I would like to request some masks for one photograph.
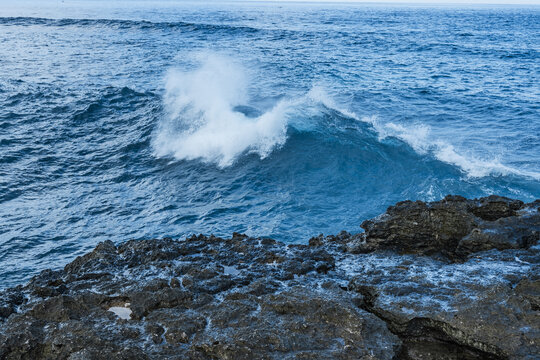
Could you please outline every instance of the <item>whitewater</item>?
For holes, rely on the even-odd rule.
[[[311,124],[320,112],[327,110],[335,111],[342,117],[370,124],[378,136],[379,141],[393,137],[404,141],[419,155],[432,156],[439,160],[459,167],[467,177],[481,177],[491,175],[517,175],[540,180],[540,172],[523,170],[502,164],[498,158],[479,158],[461,153],[448,141],[431,136],[429,126],[424,124],[407,125],[381,121],[377,116],[361,117],[337,104],[322,86],[314,85],[305,95],[277,101],[273,107],[265,113],[255,112],[258,116],[249,116],[247,89],[250,82],[243,67],[232,58],[210,52],[187,54],[199,64],[197,69],[187,73],[174,68],[166,74],[164,101],[167,116],[159,123],[154,140],[155,155],[165,157],[169,155],[178,160],[190,160],[197,159],[223,167],[232,165],[240,156],[255,152],[263,160],[274,149],[279,148],[286,142],[288,126],[300,131],[310,132],[317,124]]]
[[[473,198],[496,193],[530,202],[540,197],[540,10],[533,6],[428,6],[345,4],[322,4],[229,2],[197,3],[160,2],[158,6],[135,1],[127,3],[27,1],[3,4],[0,19],[0,288],[21,282],[42,269],[56,267],[93,248],[100,241],[189,236],[200,233],[227,236],[235,231],[299,244],[320,233],[360,232],[360,222],[384,212],[388,206],[404,199],[432,201],[451,193]]]

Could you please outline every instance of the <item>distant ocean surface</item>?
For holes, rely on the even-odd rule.
[[[437,200],[450,193],[471,197],[499,194],[530,202],[540,196],[540,7],[448,7],[264,3],[158,3],[67,0],[63,2],[0,2],[0,288],[15,285],[46,268],[57,269],[102,241],[186,236],[199,233],[229,236],[233,231],[301,243],[320,233],[359,232],[362,220],[378,215],[395,202],[407,199]]]

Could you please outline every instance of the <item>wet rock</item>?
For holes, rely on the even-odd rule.
[[[159,325],[155,323],[150,323],[145,326],[145,329],[146,333],[150,335],[152,340],[155,344],[159,344],[163,342],[163,340],[162,336],[165,332],[164,328]]]
[[[22,292],[17,288],[11,289],[4,292],[0,292],[0,321],[1,321],[17,311],[17,307],[23,304],[26,300]]]
[[[310,238],[308,242],[309,244],[309,246],[316,247],[324,245],[324,235],[322,234],[318,235],[318,236]]]
[[[259,297],[250,297],[243,299],[227,299],[214,309],[208,309],[208,314],[214,313],[212,324],[215,330],[195,339],[195,350],[205,356],[224,358],[262,358],[264,354],[275,354],[272,358],[293,358],[290,353],[300,353],[302,357],[327,358],[344,358],[356,359],[375,353],[379,359],[391,359],[399,344],[399,339],[388,331],[385,324],[375,317],[357,307],[342,290],[335,291],[316,291],[299,286],[284,291]],[[233,339],[232,345],[228,337]]]
[[[482,198],[471,206],[471,212],[478,217],[484,220],[493,221],[503,218],[517,215],[517,211],[523,207],[524,203],[521,201],[498,196],[493,195],[488,197]]]
[[[181,286],[180,281],[175,277],[174,277],[170,280],[170,284],[169,284],[171,288],[177,288]]]
[[[349,290],[362,294],[363,300],[360,307],[384,320],[391,331],[403,340],[399,358],[410,359],[438,358],[445,359],[535,359],[540,343],[540,318],[533,305],[538,298],[537,285],[528,277],[539,271],[540,253],[538,249],[526,251],[522,250],[511,250],[504,256],[492,252],[487,259],[474,258],[463,263],[454,263],[443,262],[425,257],[404,259],[401,255],[386,256],[387,263],[377,268],[365,265],[354,270],[359,274],[351,279],[348,285]],[[364,255],[362,260],[377,263],[382,260],[381,256]],[[536,260],[527,264],[519,263],[526,253]],[[337,264],[349,268],[351,263]]]
[[[540,311],[540,278],[534,279],[535,280],[528,278],[521,280],[518,284],[515,289],[516,294],[529,303],[532,310]],[[539,275],[538,273],[535,275]]]
[[[450,195],[437,203],[401,202],[389,208],[386,214],[363,223],[366,233],[318,236],[309,240],[309,245],[287,245],[268,238],[253,238],[236,233],[229,239],[200,235],[181,240],[172,239],[131,241],[116,246],[110,241],[99,244],[93,251],[76,259],[59,271],[43,271],[24,286],[0,291],[0,359],[346,359],[537,359],[540,341],[540,245],[540,201],[529,204],[494,196],[472,200]]]
[[[193,299],[193,293],[176,288],[166,288],[161,290],[152,292],[146,291],[137,291],[129,295],[131,302],[132,317],[140,319],[142,318],[155,309],[179,307],[189,307]]]
[[[461,259],[473,253],[493,249],[508,249],[527,248],[537,243],[540,237],[540,215],[538,211],[538,203],[525,204],[520,201],[497,196],[492,196],[471,200],[456,196],[447,196],[443,200],[431,203],[404,201],[388,208],[386,213],[374,219],[364,221],[361,226],[366,231],[363,239],[351,239],[351,252],[367,252],[384,249],[389,249],[403,253],[411,253],[428,255],[441,254],[454,260]]]

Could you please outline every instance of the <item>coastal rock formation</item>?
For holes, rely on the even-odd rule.
[[[365,221],[361,225],[365,232],[364,241],[357,248],[357,252],[368,252],[378,249],[391,249],[404,253],[429,254],[440,253],[454,259],[463,258],[475,252],[493,249],[510,249],[527,248],[538,242],[540,235],[540,214],[537,210],[540,203],[525,204],[521,201],[495,196],[472,200],[457,196],[447,196],[443,200],[431,203],[404,201],[388,208],[387,212],[378,218]]]
[[[389,208],[385,215],[362,223],[365,233],[313,237],[307,245],[287,244],[264,238],[252,238],[236,233],[229,239],[201,235],[182,240],[163,239],[125,242],[117,246],[109,241],[99,244],[94,251],[76,259],[62,270],[42,272],[27,284],[0,292],[0,359],[374,359],[537,359],[540,352],[540,200],[530,204],[495,196],[472,200],[450,195],[437,203],[401,202]]]

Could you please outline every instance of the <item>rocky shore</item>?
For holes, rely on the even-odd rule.
[[[116,246],[109,241],[100,244],[90,253],[76,259],[59,271],[43,271],[27,284],[0,292],[0,359],[378,359],[539,359],[540,352],[540,201],[528,203],[495,196],[471,200],[456,196],[448,196],[441,201],[429,203],[404,201],[390,207],[385,214],[362,223],[363,233],[313,237],[307,245],[287,244],[264,238],[252,238],[236,233],[229,239],[201,235],[182,240],[167,239],[125,242]]]

